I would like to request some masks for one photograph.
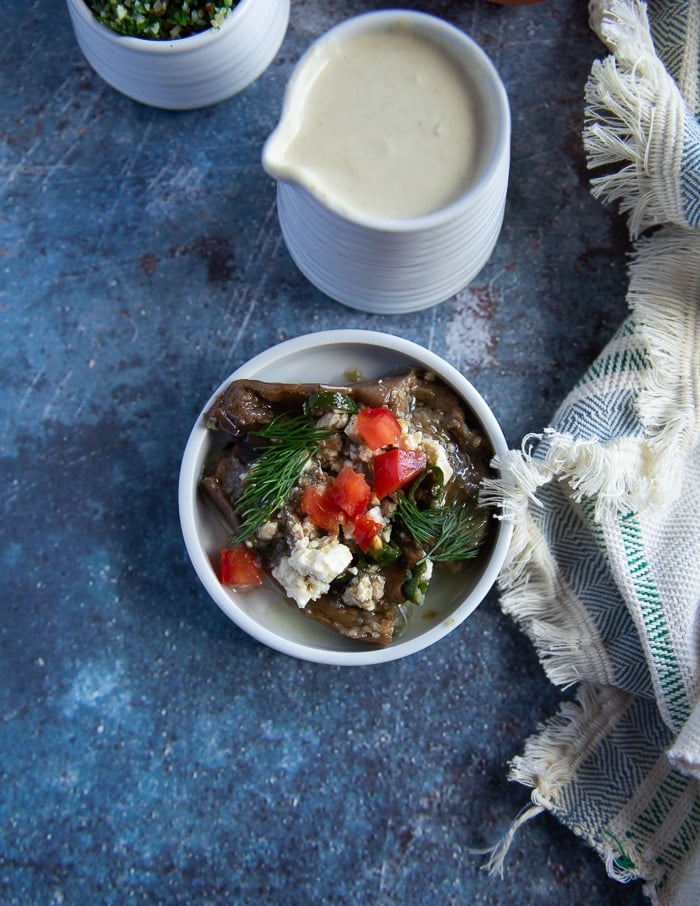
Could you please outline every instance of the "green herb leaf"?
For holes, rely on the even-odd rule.
[[[304,405],[304,411],[315,416],[319,416],[329,411],[337,410],[352,414],[359,412],[359,405],[350,394],[342,390],[330,389],[318,392],[310,395]]]
[[[325,440],[334,434],[333,429],[319,428],[313,420],[304,415],[296,416],[281,415],[254,433],[269,441],[253,464],[244,483],[244,490],[234,507],[242,522],[233,539],[236,544],[249,538],[287,502],[309,460],[316,455]]]
[[[486,512],[478,509],[473,499],[462,497],[456,498],[447,505],[420,509],[412,498],[403,493],[399,493],[397,499],[397,514],[410,534],[426,553],[421,560],[429,559],[435,562],[452,562],[472,558],[476,555],[484,536],[487,518]]]
[[[426,558],[417,562],[407,575],[402,590],[408,601],[418,606],[422,606],[425,602],[432,575],[432,563]]]
[[[87,0],[89,7],[97,20],[117,33],[152,40],[170,40],[184,37],[204,31],[210,28],[220,28],[229,12],[234,8],[238,0],[144,0]]]

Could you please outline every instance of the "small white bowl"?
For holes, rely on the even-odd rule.
[[[350,371],[370,380],[416,366],[436,373],[468,406],[498,455],[503,455],[508,447],[495,416],[477,390],[452,366],[433,353],[409,341],[379,332],[356,330],[336,330],[301,336],[280,344],[256,356],[223,381],[206,403],[189,436],[182,460],[179,481],[179,514],[185,545],[197,575],[214,601],[232,621],[255,639],[280,652],[311,662],[340,665],[369,665],[402,658],[430,646],[459,626],[475,609],[494,584],[506,556],[513,528],[508,521],[493,519],[489,541],[469,572],[455,577],[442,573],[434,577],[424,607],[413,614],[403,635],[384,648],[349,640],[304,616],[279,590],[269,584],[243,593],[221,585],[213,564],[229,533],[198,490],[204,464],[215,444],[215,433],[205,427],[203,415],[231,380],[246,378],[284,382],[317,382],[346,385]]]
[[[508,98],[500,76],[484,51],[464,32],[433,15],[402,10],[365,13],[338,24],[310,46],[297,65],[286,90],[280,122],[264,144],[262,166],[277,182],[278,214],[282,233],[291,256],[306,278],[330,297],[353,308],[381,314],[412,312],[445,301],[473,280],[490,258],[502,227],[509,175],[511,124]],[[307,166],[290,166],[285,154],[304,129],[304,106],[310,92],[324,77],[326,62],[347,42],[373,33],[400,30],[426,38],[459,67],[471,87],[477,111],[479,133],[475,174],[463,195],[443,208],[407,219],[379,216],[338,204],[327,187],[315,186]],[[396,137],[382,134],[374,137],[378,143],[391,143]]]
[[[90,65],[111,86],[132,99],[157,108],[176,110],[194,109],[217,103],[238,93],[260,76],[274,58],[286,33],[290,11],[290,0],[241,0],[227,16],[219,29],[212,28],[194,35],[173,40],[154,40],[120,35],[98,22],[84,0],[66,0],[78,44]]]

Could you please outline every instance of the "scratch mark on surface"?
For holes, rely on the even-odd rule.
[[[73,418],[74,422],[78,422],[82,420],[82,415],[83,411],[86,407],[86,401],[85,397],[82,397],[79,404],[75,410]]]
[[[79,456],[75,457],[71,457],[71,467],[73,467],[81,465],[102,457],[102,452],[96,448],[97,449],[90,450]]]
[[[229,365],[254,313],[267,281],[267,262],[276,255],[282,240],[277,227],[276,205],[274,201],[268,208],[257,238],[243,267],[243,274],[240,285],[241,289],[235,293],[228,306],[226,323],[230,328],[238,326],[232,341],[228,345],[225,366]],[[231,330],[226,330],[223,335],[225,340],[230,336]]]
[[[115,220],[116,212],[120,204],[127,184],[128,178],[141,158],[141,151],[148,141],[152,130],[152,122],[149,121],[141,134],[137,145],[127,157],[124,165],[119,173],[114,176],[113,182],[116,187],[112,203],[105,217],[104,225],[95,247],[95,254],[101,253],[104,247],[104,239],[112,236],[112,225]]]
[[[42,368],[36,372],[34,376],[30,382],[21,398],[17,409],[18,413],[23,411],[31,394],[35,389],[44,377],[46,373],[46,368]]]
[[[50,416],[56,400],[59,399],[70,380],[73,373],[71,368],[56,384],[54,392],[44,408],[42,415],[42,420],[48,420]]]
[[[383,859],[381,865],[379,876],[379,891],[383,893],[386,889],[386,885],[385,881],[386,877],[387,864],[386,859]]]
[[[430,323],[428,334],[427,343],[427,348],[432,350],[435,334],[436,325],[438,320],[438,315],[436,310],[438,306],[434,306],[431,312]]]
[[[137,324],[127,309],[122,309],[122,315],[126,321],[131,327],[133,332],[132,335],[132,343],[136,342],[139,335],[139,330]]]
[[[199,192],[205,177],[203,168],[195,166],[177,166],[173,155],[171,154],[160,169],[147,184],[146,189],[147,200],[146,207],[146,213],[153,218],[166,218],[172,215],[171,207],[181,204],[182,198],[196,198]]]
[[[38,192],[45,192],[49,182],[57,173],[69,170],[65,163],[81,140],[83,126],[86,121],[91,121],[95,119],[94,110],[98,105],[102,96],[101,92],[94,96],[90,104],[86,106],[81,117],[76,118],[72,110],[69,121],[75,137],[65,148],[60,157],[54,162],[47,165],[32,166],[32,160],[36,151],[46,145],[45,136],[38,135],[25,151],[21,155],[15,164],[7,170],[5,178],[0,185],[0,196],[11,188],[17,178],[24,176],[40,175],[42,179],[38,187]],[[56,95],[66,94],[66,100],[59,109],[63,114],[68,109],[74,97],[74,93],[66,90],[73,85],[73,79],[67,79],[57,88]]]

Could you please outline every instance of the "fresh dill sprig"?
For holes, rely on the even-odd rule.
[[[318,427],[314,420],[304,415],[295,416],[281,415],[256,431],[255,435],[269,441],[253,464],[244,482],[244,488],[234,507],[241,521],[233,542],[241,542],[252,536],[263,525],[287,502],[307,463],[317,453],[324,441],[335,433],[333,429]]]
[[[453,500],[448,504],[437,507],[419,508],[413,499],[405,494],[400,493],[397,498],[397,513],[407,530],[425,552],[420,562],[427,559],[436,562],[452,562],[472,558],[477,554],[480,544],[483,539],[487,516],[483,510],[479,510],[473,501],[462,496]]]

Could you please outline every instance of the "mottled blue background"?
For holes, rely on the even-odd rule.
[[[617,215],[591,198],[580,139],[585,78],[601,47],[589,30],[584,0],[557,0],[513,9],[474,0],[404,4],[441,15],[476,37],[497,64],[510,95],[514,124],[511,186],[503,234],[489,264],[470,287],[437,308],[408,316],[374,317],[345,308],[317,293],[291,264],[277,225],[274,186],[259,166],[262,142],[277,121],[282,92],[295,62],[312,39],[345,16],[387,4],[355,0],[293,0],[290,30],[271,68],[244,93],[213,108],[181,114],[148,109],[118,94],[93,73],[77,47],[63,0],[4,0],[0,56],[0,466],[3,488],[0,527],[0,903],[5,904],[440,904],[636,904],[644,901],[638,885],[624,887],[608,879],[596,854],[546,814],[527,824],[514,839],[503,880],[489,876],[472,850],[495,844],[528,798],[528,790],[507,781],[507,762],[561,698],[545,678],[529,643],[500,611],[495,593],[457,630],[431,649],[399,662],[366,669],[332,668],[292,660],[249,639],[208,600],[186,557],[178,522],[176,487],[181,452],[198,410],[221,380],[250,357],[282,339],[320,329],[357,326],[389,331],[428,346],[462,369],[492,405],[512,445],[547,424],[555,407],[625,316],[627,234]]]

